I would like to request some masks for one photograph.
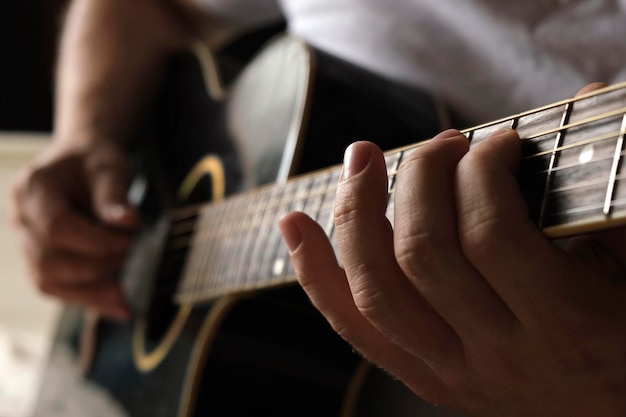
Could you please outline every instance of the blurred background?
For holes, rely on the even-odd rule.
[[[41,372],[46,360],[59,307],[56,303],[39,295],[31,284],[11,225],[10,208],[11,183],[18,170],[34,157],[49,141],[52,124],[52,86],[57,40],[67,0],[30,0],[4,3],[0,8],[0,19],[4,35],[0,39],[0,164],[0,292],[0,417],[18,417],[29,416],[38,391]]]
[[[58,302],[40,295],[31,282],[11,220],[11,185],[18,172],[42,150],[51,140],[53,106],[53,86],[56,54],[65,11],[71,0],[28,0],[7,3],[0,7],[0,22],[4,35],[0,37],[0,272],[0,417],[28,417],[32,416],[61,309]],[[257,32],[248,38],[242,37],[224,48],[226,73],[235,73],[265,39],[284,28],[281,22]],[[55,385],[66,386],[67,379],[63,379]],[[74,386],[67,386],[70,392]],[[75,415],[85,415],[81,411]]]

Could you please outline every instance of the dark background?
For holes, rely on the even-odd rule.
[[[54,63],[62,17],[68,0],[21,0],[4,2],[0,9],[0,101],[0,131],[50,131],[52,127],[52,102]]]

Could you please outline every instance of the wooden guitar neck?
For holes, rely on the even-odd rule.
[[[626,224],[626,182],[620,168],[624,155],[624,138],[626,130],[626,83],[470,129],[464,132],[474,147],[501,128],[516,128],[523,142],[523,159],[520,174],[520,183],[527,200],[531,217],[549,238],[557,238]],[[237,195],[222,202],[181,209],[171,214],[176,228],[195,227],[192,241],[178,243],[191,245],[185,273],[175,296],[176,301],[182,303],[196,303],[234,292],[250,291],[294,282],[294,274],[286,248],[275,225],[282,216],[290,211],[303,211],[321,224],[335,246],[334,227],[332,215],[337,181],[341,170],[339,165],[331,168],[296,178],[283,185],[270,186]],[[388,216],[392,222],[397,168],[411,151],[422,144],[418,144],[386,153],[389,178]]]

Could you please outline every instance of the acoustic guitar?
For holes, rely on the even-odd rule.
[[[69,396],[68,387],[54,386],[55,372],[80,356],[85,378],[73,383],[71,391],[86,391],[87,415],[120,416],[357,416],[390,415],[453,416],[453,412],[425,404],[387,376],[371,368],[334,333],[297,286],[287,250],[275,225],[287,211],[302,210],[321,223],[334,245],[333,204],[340,166],[318,169],[337,163],[348,142],[366,137],[394,149],[386,153],[389,181],[388,216],[392,222],[396,172],[406,155],[443,127],[439,103],[428,95],[381,78],[311,48],[298,39],[284,37],[273,41],[253,60],[226,92],[221,86],[213,57],[200,46],[175,66],[158,102],[169,103],[164,107],[157,106],[149,137],[170,138],[153,142],[156,158],[147,158],[148,172],[158,172],[162,179],[155,188],[138,176],[130,190],[131,197],[149,207],[137,244],[122,275],[123,285],[136,314],[132,324],[122,324],[95,320],[88,315],[66,312],[52,353],[36,415],[47,416],[52,408],[62,409]],[[522,138],[524,154],[519,178],[533,221],[552,239],[626,224],[626,176],[621,169],[626,131],[626,83],[463,131],[473,147],[502,127],[516,128]],[[186,96],[188,88],[209,94]],[[97,413],[87,411],[94,403],[102,406]],[[75,332],[77,322],[82,324],[83,334]]]

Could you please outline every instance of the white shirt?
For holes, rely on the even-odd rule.
[[[626,80],[626,0],[196,0],[204,3],[216,14],[248,24],[259,23],[284,15],[290,31],[317,47],[382,75],[420,87],[439,95],[454,108],[471,121],[482,122],[547,104],[570,96],[587,83],[597,81],[612,83]]]

